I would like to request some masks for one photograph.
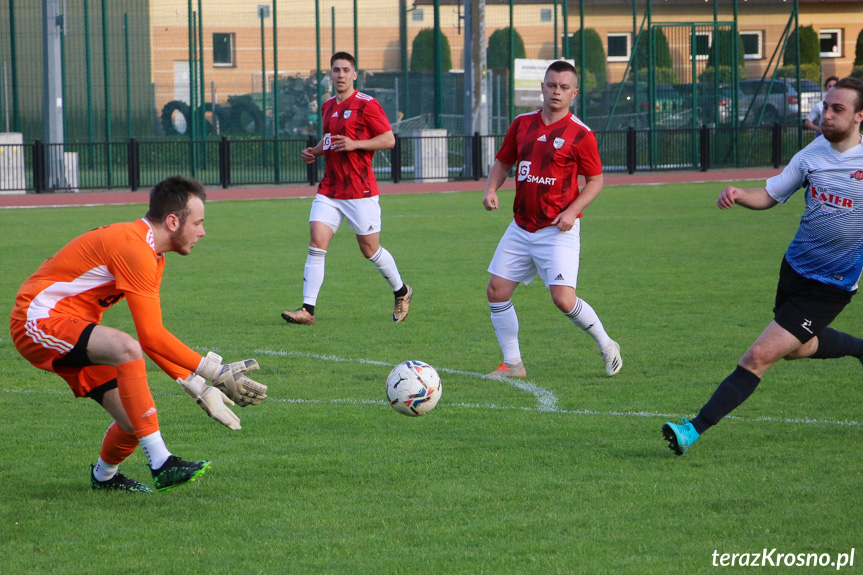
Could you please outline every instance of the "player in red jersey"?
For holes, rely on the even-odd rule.
[[[311,208],[309,251],[304,269],[303,305],[295,311],[285,311],[280,315],[289,323],[310,325],[315,323],[315,306],[324,279],[326,250],[344,218],[355,232],[361,251],[376,267],[393,289],[395,300],[392,322],[402,322],[408,314],[413,291],[401,278],[396,262],[390,253],[380,245],[381,217],[378,186],[372,167],[374,151],[393,148],[395,138],[382,107],[375,99],[356,90],[353,85],[357,77],[355,57],[345,52],[337,52],[331,58],[331,78],[336,94],[322,105],[324,136],[314,148],[307,148],[300,153],[304,162],[313,164],[318,156],[325,155],[325,173]]]
[[[568,110],[578,90],[576,69],[566,61],[556,61],[550,65],[541,84],[543,104],[540,110],[518,116],[510,126],[488,178],[483,203],[486,210],[499,209],[497,191],[504,182],[512,166],[517,163],[517,178],[513,220],[501,240],[488,270],[491,274],[487,292],[493,326],[505,361],[487,378],[527,377],[518,342],[518,320],[511,298],[519,283],[529,284],[538,273],[550,292],[553,302],[572,322],[593,338],[603,358],[608,376],[616,375],[623,365],[619,345],[609,337],[594,310],[576,294],[580,246],[580,218],[584,209],[596,198],[603,186],[603,175],[595,134]],[[577,177],[583,175],[587,184],[579,192]]]
[[[186,256],[205,234],[203,226],[205,191],[199,182],[174,175],[155,186],[151,192],[149,210],[144,219],[97,228],[73,240],[43,264],[19,289],[11,315],[10,329],[16,349],[35,366],[57,374],[67,381],[75,396],[95,399],[114,419],[104,437],[97,465],[91,467],[91,488],[151,494],[148,486],[118,473],[118,467],[140,444],[148,458],[157,490],[165,491],[194,480],[208,469],[210,461],[187,462],[171,454],[161,436],[156,407],[148,386],[144,353],[187,390],[210,416],[232,429],[240,429],[240,420],[224,403],[256,404],[266,397],[267,387],[243,376],[245,371],[259,368],[254,359],[222,366],[220,356],[211,353],[204,357],[187,347],[163,326],[159,291],[165,263],[164,252],[174,251]],[[125,297],[128,303],[139,340],[126,333],[101,324],[103,312]],[[204,378],[213,382],[214,386],[206,385]]]

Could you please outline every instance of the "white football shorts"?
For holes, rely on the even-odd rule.
[[[488,270],[492,274],[508,280],[528,284],[539,274],[547,289],[550,285],[563,285],[576,288],[580,253],[580,219],[577,219],[571,231],[562,232],[554,225],[531,233],[519,227],[514,221],[510,224],[498,245]]]
[[[338,231],[342,221],[346,218],[350,226],[358,236],[374,234],[381,232],[381,211],[379,203],[379,196],[374,196],[367,198],[344,200],[333,199],[317,193],[311,206],[309,222],[321,222],[329,226],[334,232]]]

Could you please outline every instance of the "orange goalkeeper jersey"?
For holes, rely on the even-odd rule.
[[[180,341],[163,326],[159,292],[165,263],[164,254],[156,254],[152,227],[144,218],[134,222],[113,224],[95,229],[74,239],[44,263],[20,288],[11,316],[13,320],[30,321],[59,316],[73,316],[91,323],[101,323],[103,312],[125,297],[128,303],[136,328],[138,339],[145,353],[173,378],[186,376],[197,368],[202,357]]]

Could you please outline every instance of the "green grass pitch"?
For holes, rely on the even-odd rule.
[[[16,354],[7,333],[0,333],[0,574],[178,573],[421,573],[438,574],[515,573],[703,573],[715,570],[713,553],[848,553],[861,543],[861,440],[863,367],[855,360],[781,362],[771,370],[750,400],[707,434],[682,458],[669,453],[659,431],[664,421],[695,414],[770,319],[779,264],[803,211],[801,196],[766,212],[716,209],[715,200],[724,183],[606,188],[583,217],[579,294],[596,309],[611,336],[623,346],[624,370],[609,380],[593,342],[557,311],[539,279],[514,294],[528,382],[518,386],[479,378],[502,361],[485,300],[488,261],[511,216],[512,191],[501,194],[504,209],[489,214],[482,209],[480,192],[383,196],[383,243],[416,293],[406,323],[391,324],[392,295],[373,265],[363,259],[347,225],[332,242],[314,327],[288,326],[278,313],[300,306],[311,199],[209,202],[205,237],[186,258],[170,253],[162,289],[164,322],[172,332],[198,351],[215,350],[230,361],[256,356],[271,397],[258,407],[236,408],[244,428],[235,433],[209,419],[178,385],[149,363],[150,381],[168,448],[183,458],[212,458],[213,468],[200,481],[167,494],[133,496],[90,491],[87,474],[110,418],[93,402],[75,399],[61,378],[36,370]],[[142,217],[146,206],[0,210],[3,252],[0,297],[9,311],[20,283],[67,240],[98,225]],[[425,360],[440,370],[444,392],[437,409],[423,418],[402,417],[384,403],[384,379],[394,364],[409,359]],[[863,335],[863,304],[854,300],[833,327]],[[151,484],[145,457],[138,451],[120,468],[125,474]],[[123,302],[105,315],[105,324],[132,331],[128,309]],[[836,569],[792,569],[800,573]]]

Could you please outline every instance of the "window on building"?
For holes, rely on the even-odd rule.
[[[819,33],[821,58],[838,58],[842,56],[842,29],[822,29]]]
[[[414,8],[411,13],[411,17],[412,21],[419,22],[424,21],[424,12],[422,8]]]
[[[741,31],[740,34],[744,50],[744,57],[748,60],[756,60],[763,59],[763,31]]]
[[[631,33],[608,33],[607,38],[607,60],[610,62],[625,62],[629,60],[631,53]]]
[[[540,22],[552,22],[552,9],[544,8],[540,10]]]
[[[707,60],[711,49],[712,34],[710,32],[695,32],[695,38],[696,60]]]
[[[213,65],[219,67],[232,67],[236,65],[235,58],[235,34],[231,33],[213,33]]]

